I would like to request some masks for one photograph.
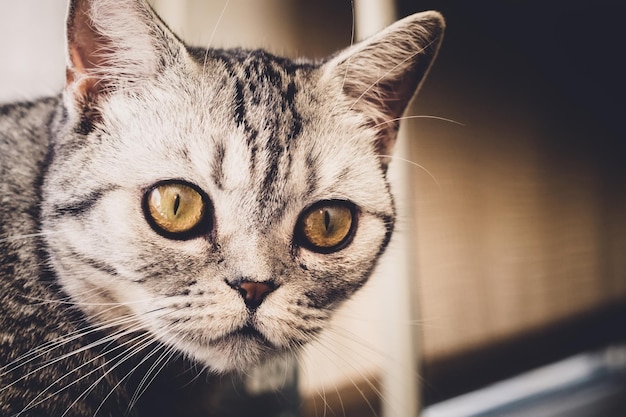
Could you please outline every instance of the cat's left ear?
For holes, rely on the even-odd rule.
[[[399,121],[411,100],[419,88],[437,54],[443,35],[445,24],[442,16],[437,12],[430,11],[415,14],[400,20],[377,34],[346,49],[324,64],[323,72],[341,88],[350,110],[363,113],[371,126],[377,130],[377,138],[376,147],[382,162],[386,166],[397,135]]]
[[[130,87],[143,79],[155,77],[163,68],[175,60],[177,56],[184,51],[184,46],[160,19],[144,0],[71,0],[69,6],[66,31],[68,60],[66,71],[66,91],[71,94],[75,102],[85,104],[97,102],[104,96],[117,90]]]

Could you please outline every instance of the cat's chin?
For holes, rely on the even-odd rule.
[[[249,325],[212,340],[207,344],[202,344],[181,340],[176,343],[176,347],[198,362],[205,365],[212,371],[219,373],[235,371],[244,372],[279,353],[283,350],[274,346],[257,330]]]

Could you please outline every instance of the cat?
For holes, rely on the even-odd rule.
[[[321,61],[284,59],[263,50],[208,49],[186,46],[143,0],[70,0],[67,22],[67,61],[65,89],[57,96],[0,105],[0,416],[119,416],[128,413],[155,414],[133,405],[163,364],[181,357],[215,374],[245,370],[279,354],[295,352],[322,332],[334,310],[365,284],[392,235],[395,209],[386,175],[400,119],[434,61],[443,35],[444,21],[438,12],[425,12],[406,17],[384,30]],[[170,414],[167,395],[159,395],[158,415]]]

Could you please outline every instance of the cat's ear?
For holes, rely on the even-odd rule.
[[[336,85],[340,85],[350,110],[361,112],[366,116],[369,124],[377,129],[377,140],[376,147],[385,166],[396,138],[399,120],[423,81],[438,51],[443,35],[445,24],[442,16],[436,12],[430,11],[412,15],[397,22],[377,34],[354,45],[341,52],[325,64],[326,75],[335,81]]]
[[[183,50],[183,45],[143,0],[70,0],[67,22],[67,49],[66,88],[78,103],[97,102],[101,96],[121,88],[126,88],[143,79],[154,76]]]

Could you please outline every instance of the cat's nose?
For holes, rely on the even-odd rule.
[[[276,289],[276,285],[272,281],[258,282],[246,280],[236,280],[238,281],[228,283],[233,289],[237,290],[244,300],[247,307],[251,309],[256,309],[261,304],[268,294],[272,292]]]

